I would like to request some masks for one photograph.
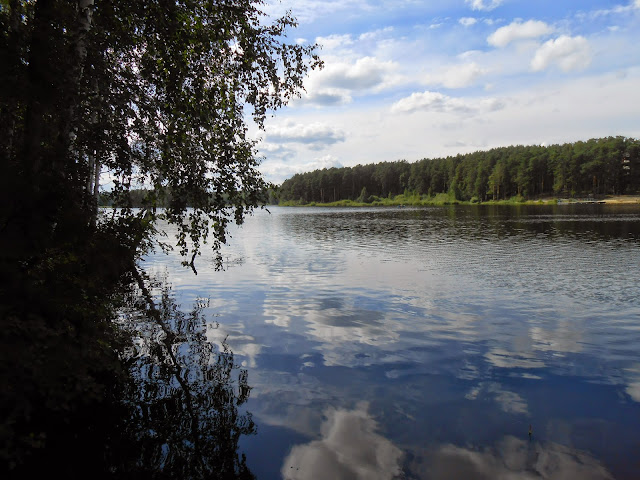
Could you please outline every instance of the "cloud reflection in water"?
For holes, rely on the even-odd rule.
[[[496,402],[504,412],[518,414],[528,414],[528,406],[526,400],[516,393],[505,389],[498,383],[491,382],[483,383],[473,388],[470,392],[465,395],[465,398],[471,400],[475,400],[479,397],[489,397],[495,400]]]
[[[391,442],[376,432],[377,424],[367,412],[367,406],[364,402],[353,410],[339,409],[330,409],[325,412],[327,418],[321,427],[321,438],[306,444],[294,446],[284,462],[281,472],[285,480],[320,480],[324,479],[339,480],[355,479],[378,480],[392,479],[400,474],[400,465],[401,451]]]
[[[631,367],[625,370],[630,378],[628,381],[628,385],[626,389],[627,394],[636,402],[640,402],[640,364],[636,364]]]
[[[416,456],[419,460],[409,467],[414,475],[422,479],[437,479],[452,478],[470,480],[543,479],[556,480],[598,480],[613,479],[612,475],[597,461],[585,452],[554,443],[541,443],[524,440],[511,436],[506,436],[495,449],[482,449],[464,448],[449,444],[441,446],[424,456]]]

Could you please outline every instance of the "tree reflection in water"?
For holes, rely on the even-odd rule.
[[[132,445],[122,445],[113,454],[118,473],[157,478],[255,478],[247,468],[244,455],[239,456],[237,451],[240,435],[255,434],[255,426],[250,413],[239,414],[238,409],[249,397],[250,389],[247,383],[247,371],[238,369],[232,352],[225,342],[218,349],[207,340],[207,329],[218,327],[207,322],[203,313],[209,302],[197,301],[192,311],[187,314],[179,309],[166,282],[155,283],[156,296],[146,288],[142,278],[138,277],[138,295],[132,298],[131,307],[124,311],[121,320],[123,327],[136,332],[132,347],[125,351],[124,360],[130,372],[132,380],[125,399],[132,412],[132,418],[126,423],[127,435]]]

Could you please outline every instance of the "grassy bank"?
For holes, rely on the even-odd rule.
[[[372,197],[366,202],[350,200],[342,200],[334,202],[314,202],[306,203],[298,201],[291,201],[281,202],[279,206],[357,207],[383,206],[388,207],[413,206],[463,205],[554,205],[560,203],[570,204],[575,203],[583,203],[590,200],[579,198],[545,197],[534,199],[526,199],[521,196],[515,196],[508,199],[498,200],[492,200],[481,202],[474,198],[469,201],[458,200],[451,194],[441,194],[432,197],[416,195],[412,196],[398,195],[394,197]],[[608,204],[640,204],[640,195],[620,195],[618,196],[608,196],[598,199],[598,202]]]

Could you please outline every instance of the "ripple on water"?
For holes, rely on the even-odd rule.
[[[571,432],[570,425],[588,421],[592,432],[614,432],[618,449],[630,448],[639,428],[640,381],[640,212],[548,208],[447,207],[422,209],[274,209],[271,216],[259,212],[236,231],[222,253],[232,260],[225,272],[214,272],[211,255],[205,252],[196,278],[180,267],[178,257],[149,256],[146,266],[167,270],[181,298],[210,297],[210,308],[235,353],[251,367],[250,378],[255,379],[251,402],[257,419],[313,435],[322,422],[317,413],[330,405],[351,413],[358,399],[370,399],[381,429],[401,440],[404,450],[416,452],[432,441],[461,445],[492,445],[509,432],[516,434],[532,420],[540,434],[583,448],[614,463],[628,460]],[[313,411],[317,428],[300,424]],[[565,421],[563,431],[551,427]],[[467,454],[461,446],[450,451]]]

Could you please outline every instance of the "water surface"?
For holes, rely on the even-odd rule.
[[[242,407],[252,413],[258,432],[239,441],[251,470],[259,479],[384,478],[494,478],[514,474],[527,478],[640,478],[640,207],[593,205],[506,207],[459,206],[412,209],[379,208],[363,209],[278,208],[258,212],[237,229],[223,251],[227,271],[215,271],[212,254],[205,252],[197,264],[198,276],[180,266],[179,255],[156,253],[146,258],[145,269],[154,272],[168,272],[175,294],[186,310],[198,298],[209,298],[208,316],[220,326],[207,332],[210,342],[226,343],[247,370],[252,395]]]

